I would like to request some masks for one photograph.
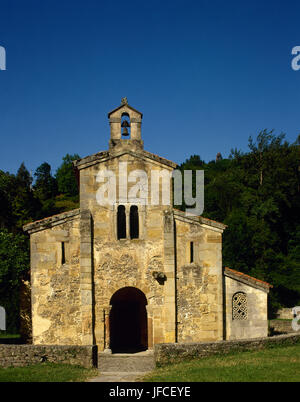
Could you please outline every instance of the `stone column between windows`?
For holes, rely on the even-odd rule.
[[[129,239],[130,239],[130,210],[131,204],[126,204],[125,207],[126,223],[126,238]]]
[[[82,335],[82,345],[93,345],[93,320],[92,313],[93,315],[92,278],[92,223],[90,211],[86,210],[82,210],[80,216],[80,282],[81,304]]]

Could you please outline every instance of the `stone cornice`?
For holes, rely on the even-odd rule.
[[[52,227],[61,224],[79,217],[80,213],[80,209],[76,209],[62,213],[30,223],[23,226],[23,230],[28,232],[30,234],[39,231],[51,228]]]
[[[98,163],[103,161],[109,159],[109,151],[101,151],[99,152],[80,159],[73,161],[73,166],[79,170]]]
[[[118,110],[122,108],[126,107],[137,113],[141,116],[142,119],[143,115],[143,114],[131,106],[127,103],[124,103],[122,104],[108,113],[108,118],[110,118],[111,114],[112,114]]]
[[[161,165],[165,165],[174,169],[178,166],[176,163],[164,158],[144,150],[137,152],[125,150],[124,151],[120,151],[116,153],[107,151],[103,151],[80,159],[73,162],[74,167],[80,170],[99,163],[115,158],[119,157],[126,154],[133,156],[137,158],[146,160],[148,159]]]
[[[185,215],[187,214],[183,211],[173,208],[175,218],[182,220],[188,223],[192,223],[206,226],[207,227],[220,232],[223,233],[223,231],[228,227],[222,223],[199,216]]]

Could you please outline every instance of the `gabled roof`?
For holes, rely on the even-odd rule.
[[[259,288],[266,291],[270,291],[268,290],[274,286],[262,280],[261,280],[240,272],[227,267],[225,267],[224,270],[224,275],[236,280],[240,281],[250,286]]]
[[[80,169],[82,165],[86,165],[89,166],[105,160],[109,159],[109,151],[101,151],[96,153],[73,161],[73,165],[76,170],[76,168]]]
[[[175,217],[179,217],[188,222],[192,223],[196,223],[205,225],[210,226],[217,229],[221,231],[224,231],[227,227],[228,226],[224,224],[198,215],[191,216],[193,215],[188,215],[183,211],[173,208],[174,214]]]
[[[78,216],[79,216],[80,212],[80,208],[54,215],[46,218],[29,223],[23,226],[23,230],[32,233],[42,230],[47,229],[52,227],[66,222],[73,219]]]
[[[108,118],[109,118],[111,114],[124,107],[125,106],[132,110],[133,111],[139,114],[140,114],[141,118],[143,117],[143,114],[137,110],[135,109],[127,103],[123,103],[125,104],[122,104],[110,112],[108,114]]]
[[[80,169],[94,165],[100,162],[103,162],[110,159],[122,156],[123,155],[128,154],[138,158],[145,159],[149,159],[153,161],[161,164],[166,165],[174,169],[178,166],[176,163],[164,158],[157,155],[144,150],[136,151],[125,150],[117,153],[114,152],[112,153],[108,151],[103,151],[80,159],[73,162],[74,167]]]
[[[165,158],[150,152],[143,150],[141,150],[143,151],[139,154],[154,161],[158,162],[162,164],[167,165],[175,169],[177,166],[178,168],[178,164]],[[138,153],[135,154],[138,156]]]

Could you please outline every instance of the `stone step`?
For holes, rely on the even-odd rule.
[[[142,352],[144,353],[128,354],[114,354],[98,353],[98,368],[101,373],[110,372],[108,373],[117,372],[143,372],[152,371],[155,367],[154,353],[149,352]]]

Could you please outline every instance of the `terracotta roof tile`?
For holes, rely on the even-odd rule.
[[[225,270],[232,272],[232,273],[240,276],[246,278],[244,279],[249,279],[254,281],[262,285],[262,286],[269,287],[269,288],[274,286],[266,282],[248,275],[243,273],[239,271],[234,270],[228,267],[225,267]]]

